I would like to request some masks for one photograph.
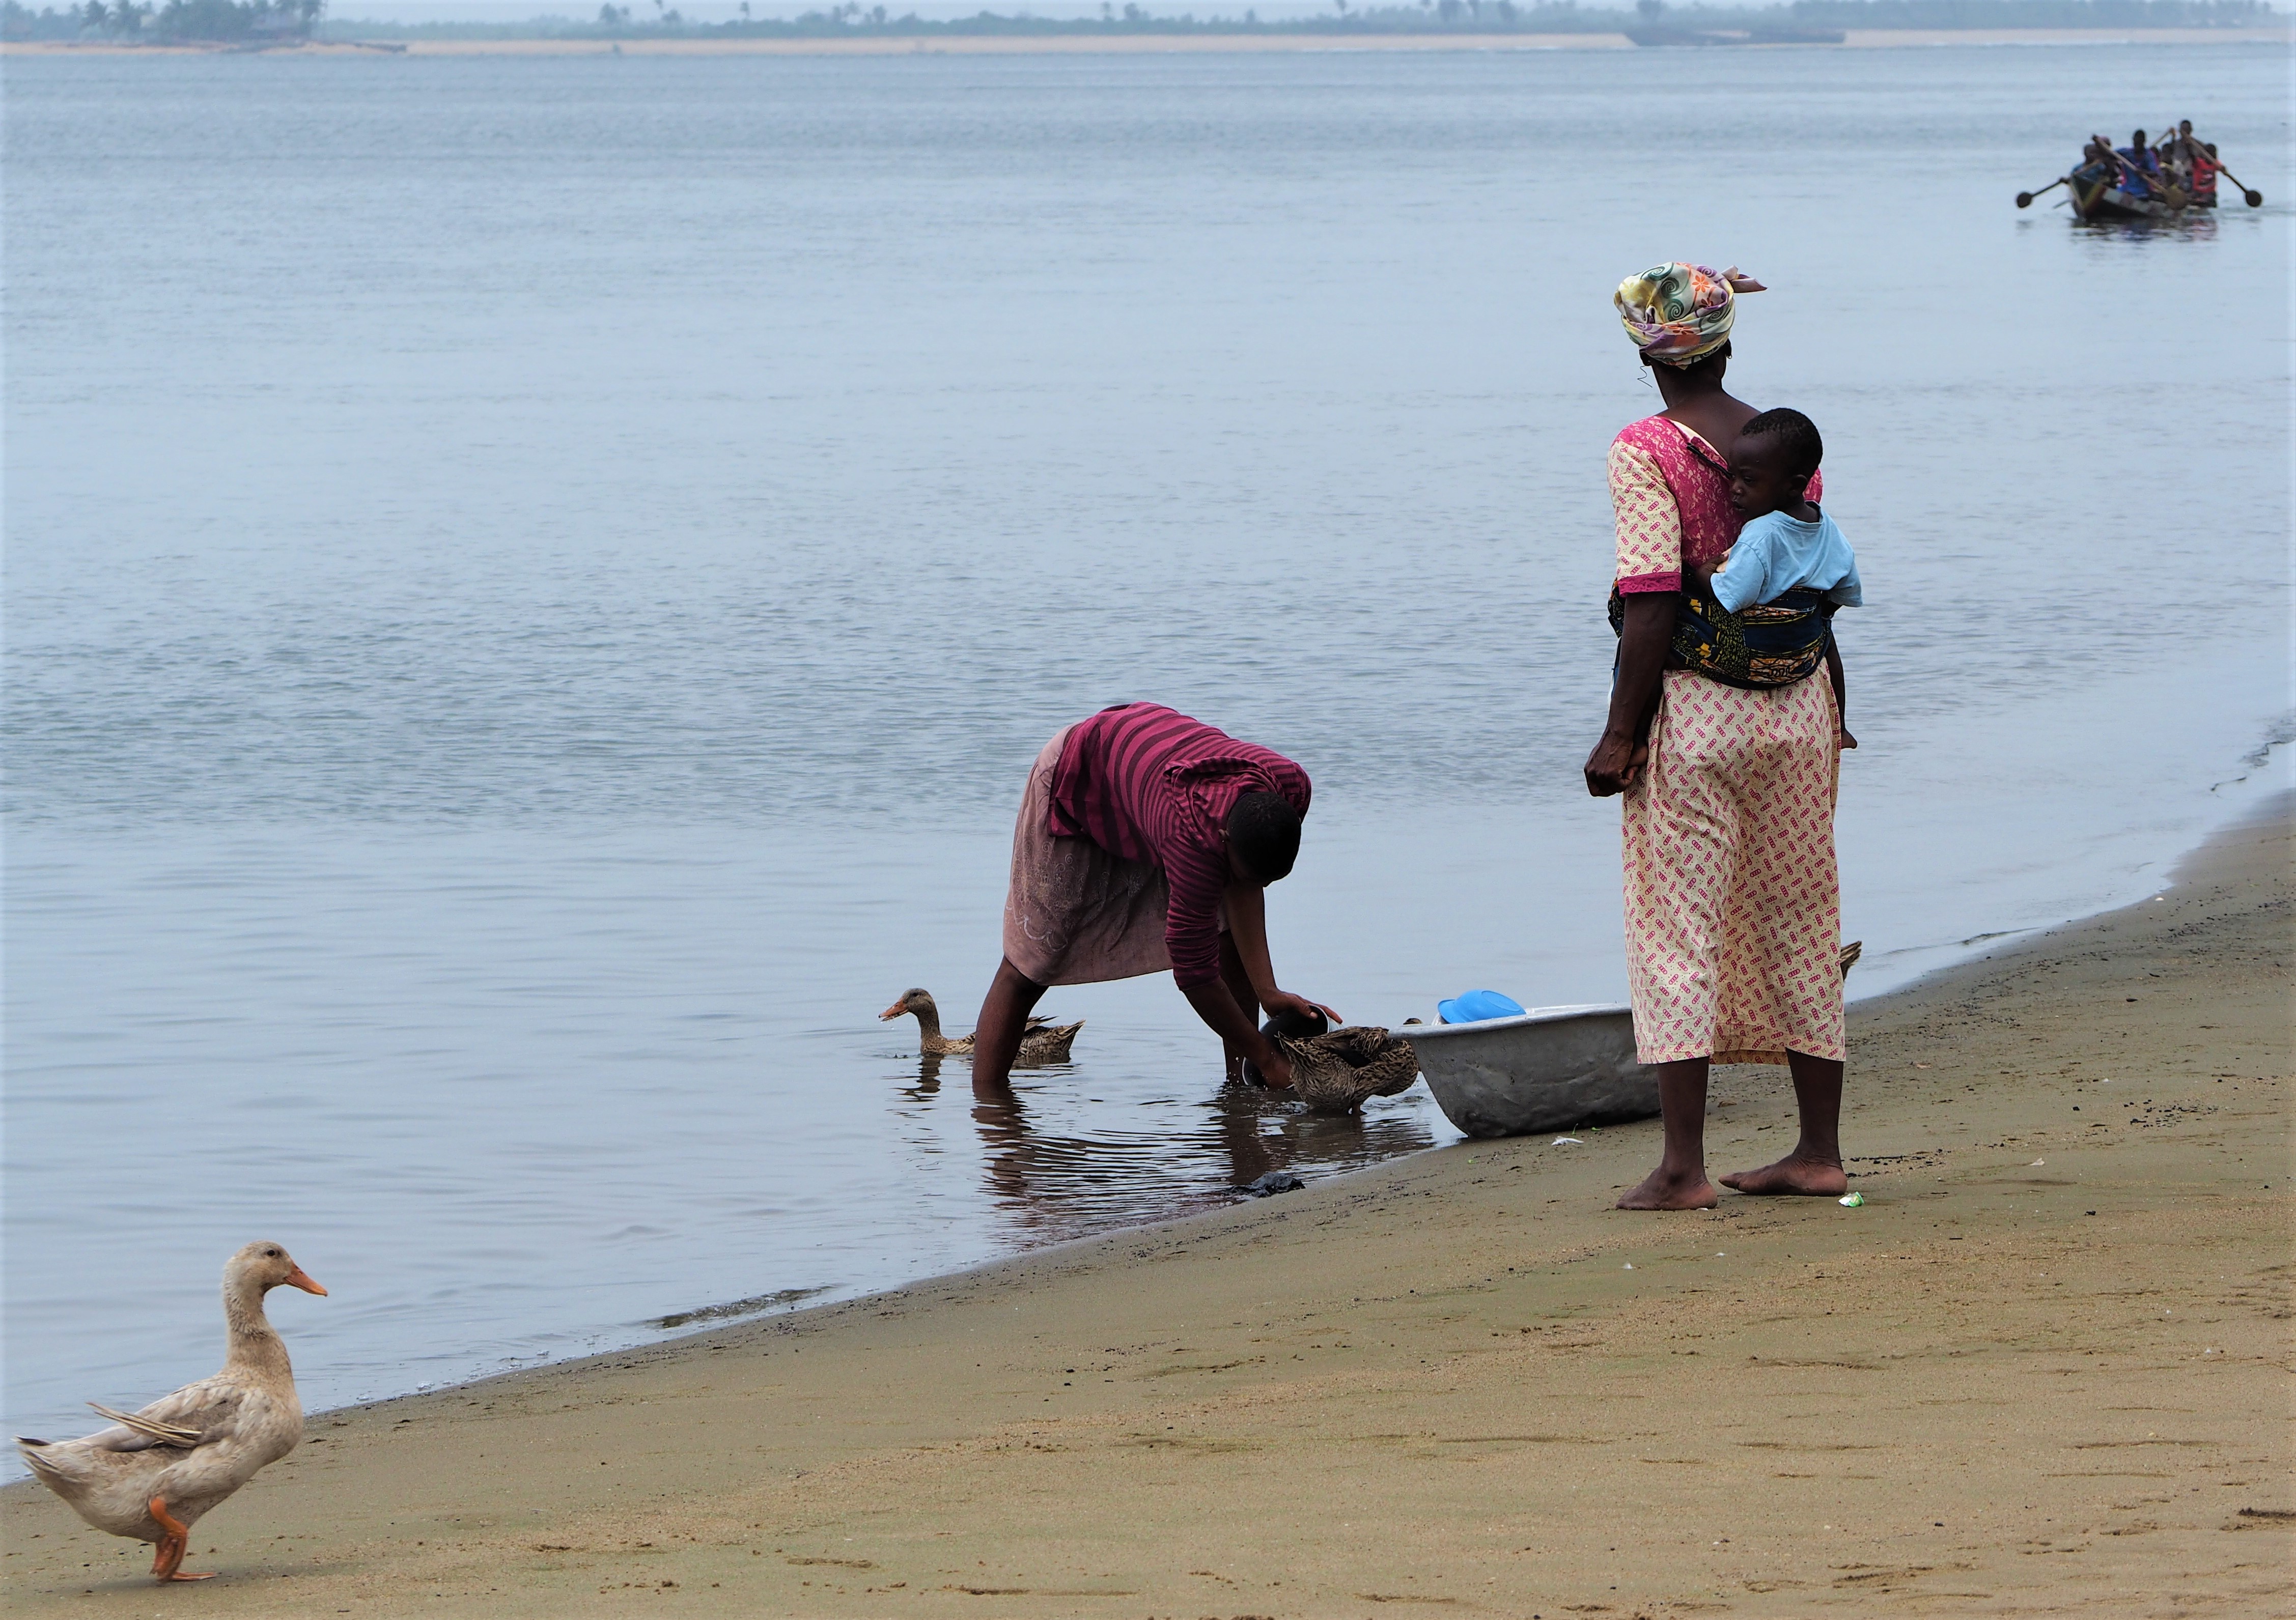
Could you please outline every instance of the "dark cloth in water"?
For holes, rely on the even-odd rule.
[[[1835,606],[1822,592],[1807,588],[1790,589],[1767,604],[1751,605],[1735,615],[1727,612],[1685,575],[1670,646],[1681,666],[1722,683],[1752,691],[1792,685],[1812,675],[1823,664]],[[1614,588],[1609,601],[1609,619],[1614,633],[1623,634],[1624,600]]]

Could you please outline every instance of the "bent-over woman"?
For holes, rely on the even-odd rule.
[[[976,1093],[994,1097],[1006,1084],[1029,1013],[1047,986],[1106,981],[1169,970],[1183,996],[1223,1042],[1231,1078],[1248,1059],[1273,1087],[1292,1084],[1289,1060],[1255,1025],[1259,1010],[1340,1020],[1333,1011],[1277,986],[1267,944],[1263,891],[1292,871],[1313,788],[1306,770],[1284,756],[1153,703],[1128,703],[1105,709],[1058,732],[1044,746],[1028,779],[1016,823],[1004,929],[1004,955],[980,1013],[972,1064]]]

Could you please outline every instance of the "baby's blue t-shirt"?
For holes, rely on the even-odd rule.
[[[1789,590],[1800,587],[1822,591],[1836,606],[1862,606],[1862,590],[1854,553],[1833,520],[1821,511],[1817,521],[1805,522],[1777,511],[1748,520],[1710,582],[1715,600],[1726,611],[1735,613],[1751,604],[1768,603]]]

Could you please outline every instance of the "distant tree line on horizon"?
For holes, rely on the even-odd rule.
[[[881,37],[1284,34],[1613,33],[1652,17],[1652,0],[1644,0],[1641,12],[1567,0],[1332,0],[1330,14],[1263,20],[1252,8],[1237,15],[1154,12],[1135,0],[1104,0],[1098,18],[1055,18],[983,11],[972,17],[931,20],[849,0],[786,17],[755,16],[745,0],[738,18],[722,22],[690,21],[668,0],[604,2],[594,20],[540,16],[524,23],[331,21],[318,30],[320,37],[345,40],[435,37],[796,38]],[[1666,25],[1693,30],[2156,28],[2243,28],[2271,21],[2279,14],[2264,0],[1794,0],[1767,6],[1695,4],[1662,9]]]
[[[1953,29],[2012,28],[2251,28],[2278,15],[2264,0],[1796,0],[1785,9],[1800,26],[1868,29]]]
[[[136,0],[91,0],[35,12],[14,0],[0,0],[0,37],[12,41],[45,40],[171,43],[226,43],[309,37],[324,12],[327,0],[168,0],[162,4]]]

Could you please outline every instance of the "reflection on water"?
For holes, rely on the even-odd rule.
[[[914,1084],[901,1087],[901,1093],[914,1100],[921,1101],[937,1096],[940,1089],[940,1071],[947,1060],[939,1054],[922,1053],[918,1057]]]
[[[1375,1100],[1361,1116],[1317,1115],[1277,1093],[1235,1081],[1220,1082],[1212,1095],[1177,1110],[1159,1109],[1171,1128],[1136,1132],[1050,1128],[1037,1116],[1049,1108],[1105,1107],[1101,1096],[1074,1096],[1076,1065],[1060,1064],[1016,1073],[1013,1084],[970,1095],[970,1114],[980,1140],[982,1183],[989,1204],[1002,1217],[999,1237],[1016,1248],[1058,1242],[1235,1202],[1243,1186],[1272,1170],[1287,1170],[1310,1181],[1436,1145],[1437,1129],[1425,1095]],[[940,1057],[924,1056],[899,1093],[916,1103],[959,1107],[971,1091],[969,1063],[957,1059],[948,1095],[942,1096]]]
[[[1201,1122],[1168,1134],[1062,1134],[1033,1125],[1029,1095],[1037,1088],[1016,1084],[1003,1095],[975,1098],[971,1111],[983,1146],[983,1176],[990,1201],[1006,1218],[1010,1236],[1028,1243],[1054,1242],[1234,1202],[1241,1187],[1273,1169],[1287,1169],[1310,1180],[1433,1145],[1433,1136],[1418,1108],[1343,1117],[1315,1115],[1242,1083],[1228,1082],[1196,1109]]]
[[[2189,209],[2181,214],[2160,219],[2117,219],[2074,220],[2074,228],[2091,238],[2144,239],[2161,238],[2214,241],[2218,231],[2218,210]]]

